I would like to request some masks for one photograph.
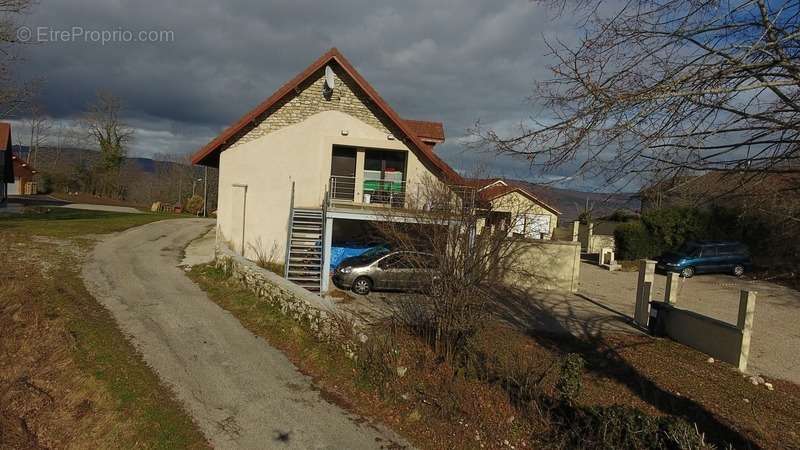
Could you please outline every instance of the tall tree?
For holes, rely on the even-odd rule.
[[[14,63],[18,58],[19,45],[31,37],[23,31],[20,37],[19,18],[30,10],[34,0],[0,0],[0,117],[5,117],[9,115],[22,105],[30,90],[30,86],[26,84],[20,84],[14,81],[12,70]]]
[[[133,130],[121,119],[122,103],[120,99],[107,92],[99,92],[94,102],[90,104],[83,121],[89,137],[97,143],[101,156],[98,169],[104,181],[102,188],[104,195],[122,195],[118,191],[118,175],[127,154],[127,146],[133,138]]]
[[[37,168],[37,158],[40,147],[48,144],[48,137],[51,126],[51,122],[45,113],[44,109],[37,103],[30,103],[27,113],[27,117],[23,121],[26,127],[29,131],[29,150],[27,162]]]
[[[533,165],[550,168],[579,160],[578,173],[604,176],[608,182],[620,181],[634,173],[649,177],[672,177],[681,172],[800,173],[800,17],[800,2],[794,0],[647,0],[623,2],[621,8],[608,15],[608,3],[601,8],[599,0],[582,0],[577,4],[590,12],[584,35],[575,45],[548,43],[557,63],[552,67],[553,79],[538,83],[535,97],[543,100],[545,117],[523,125],[512,136],[489,130],[477,130],[478,136],[501,152],[527,157]]]

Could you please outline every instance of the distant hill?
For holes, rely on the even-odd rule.
[[[636,212],[640,211],[640,202],[636,193],[614,193],[586,192],[552,187],[519,180],[519,182],[527,184],[532,191],[536,192],[541,199],[557,209],[563,214],[560,218],[561,223],[576,219],[581,211],[585,209],[588,201],[588,205],[592,212],[593,217],[600,217],[609,215],[615,211],[621,209]]]
[[[595,218],[605,216],[619,209],[624,209],[636,212],[640,211],[640,203],[633,193],[609,193],[586,192],[551,187],[519,180],[519,182],[527,184],[541,199],[562,212],[561,223],[577,219],[579,212],[586,208],[587,200]],[[82,165],[86,167],[90,166],[100,158],[99,152],[92,150],[76,148],[65,148],[58,151],[54,148],[44,147],[39,150],[36,163],[31,165],[41,171],[67,173]],[[130,157],[126,159],[125,166],[129,169],[154,176],[157,172],[168,173],[170,169],[180,165],[180,163],[165,161],[142,157]],[[27,160],[28,147],[15,146],[14,153]]]
[[[63,148],[59,150],[51,147],[43,147],[39,149],[39,153],[36,158],[36,162],[30,162],[34,167],[39,170],[62,172],[69,171],[82,164],[90,165],[95,162],[100,158],[99,152],[95,150],[76,148]],[[142,157],[127,157],[125,163],[129,167],[151,174],[155,173],[159,168],[179,164],[171,161],[165,161]],[[15,145],[13,150],[15,155],[27,160],[29,152],[29,148],[25,146]]]

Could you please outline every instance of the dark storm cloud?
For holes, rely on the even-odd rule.
[[[531,176],[526,163],[463,150],[464,131],[479,119],[483,124],[509,130],[521,121],[540,113],[527,100],[535,80],[549,77],[544,36],[572,41],[576,33],[569,20],[557,17],[539,2],[521,1],[499,2],[486,0],[383,2],[352,0],[329,2],[240,0],[220,2],[206,0],[174,1],[42,0],[24,22],[30,29],[67,30],[80,26],[85,30],[167,30],[174,38],[166,42],[71,42],[32,43],[24,48],[25,61],[17,69],[21,77],[43,79],[42,100],[50,114],[65,118],[76,117],[99,89],[108,90],[124,98],[129,118],[137,129],[136,154],[193,151],[262,100],[330,47],[337,46],[392,106],[404,117],[444,121],[449,141],[438,151],[459,170],[468,170],[481,161],[495,172],[525,178]],[[549,178],[571,175],[568,167]]]

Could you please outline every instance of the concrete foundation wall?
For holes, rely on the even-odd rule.
[[[509,255],[501,262],[504,273],[503,282],[515,288],[524,290],[535,289],[541,289],[571,292],[577,292],[579,283],[580,267],[580,245],[576,242],[548,241],[521,241],[514,245]]]
[[[669,337],[676,341],[701,351],[713,357],[739,367],[744,333],[734,325],[689,311],[671,307],[667,307],[659,312],[666,315],[664,330]]]

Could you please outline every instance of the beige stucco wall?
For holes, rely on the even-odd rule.
[[[245,255],[252,258],[254,254],[251,246],[260,241],[263,248],[276,248],[275,258],[283,262],[288,226],[292,182],[295,183],[294,207],[321,208],[330,176],[332,145],[344,145],[363,148],[395,150],[407,153],[407,181],[411,184],[431,174],[414,152],[410,151],[401,141],[388,139],[386,132],[348,114],[338,111],[324,111],[310,116],[301,122],[276,130],[223,151],[220,160],[218,227],[223,237],[230,241],[235,249],[241,252],[241,227],[242,215],[238,210],[243,203],[238,197],[245,189],[234,187],[235,184],[247,185],[246,211],[244,215]],[[342,135],[342,130],[346,130],[347,136]]]
[[[552,290],[568,292],[577,292],[580,275],[580,245],[576,242],[530,240],[520,240],[500,263],[503,268],[503,281],[507,284],[521,290]]]

